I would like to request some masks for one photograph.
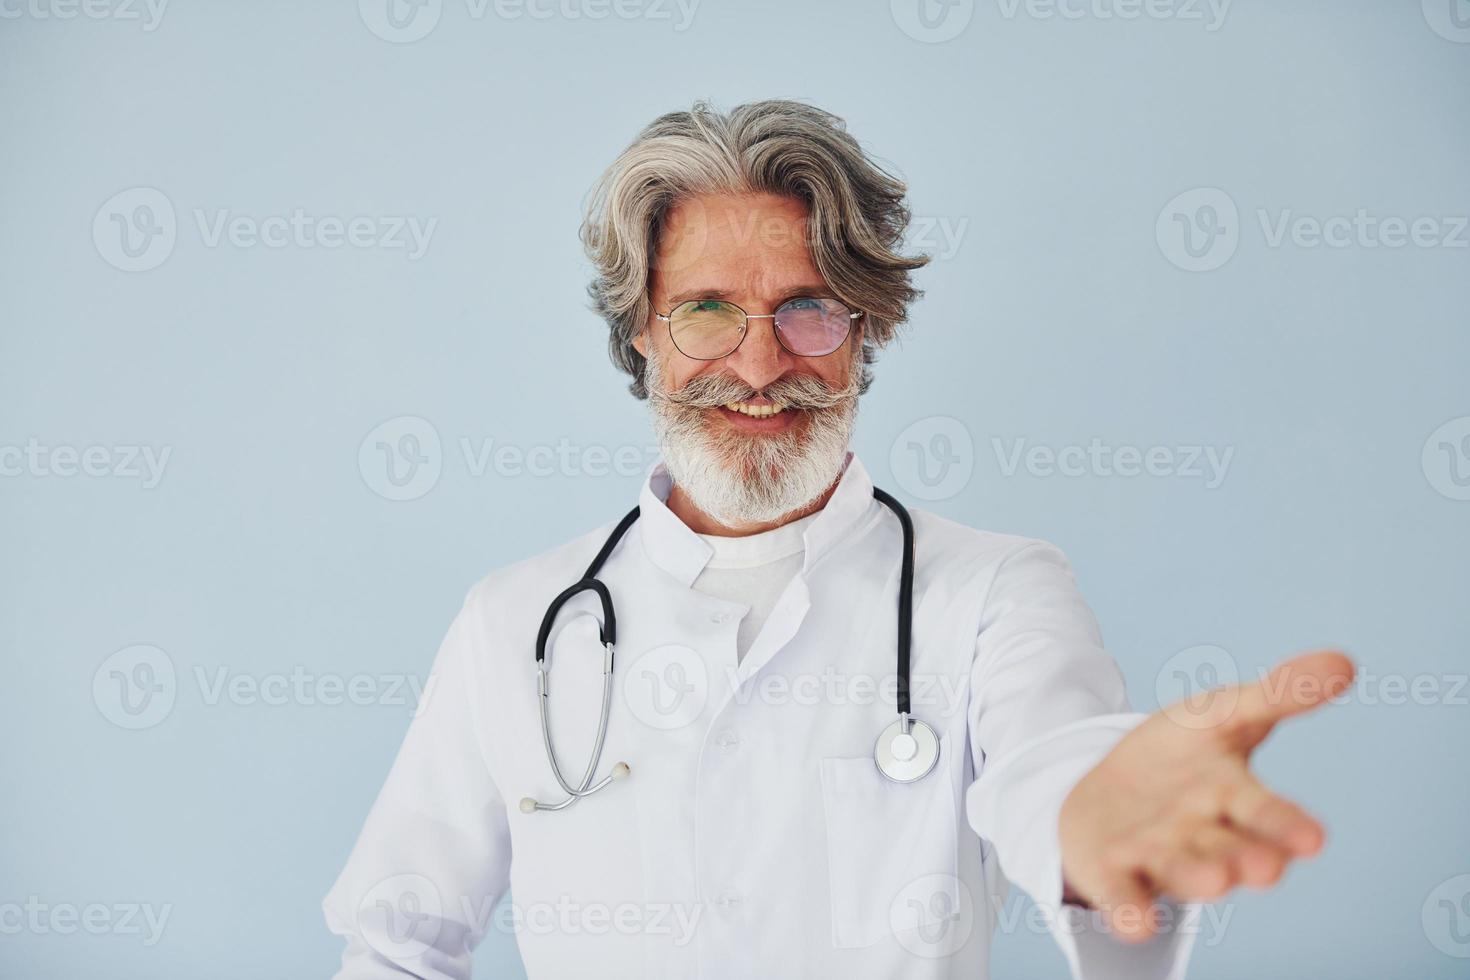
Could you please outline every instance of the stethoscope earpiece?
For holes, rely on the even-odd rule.
[[[518,809],[525,814],[532,814],[539,810],[553,811],[563,809],[583,796],[590,795],[605,786],[611,781],[620,781],[630,776],[631,770],[627,763],[621,761],[615,764],[609,776],[589,787],[584,779],[584,784],[580,791],[571,793],[565,800],[558,804],[543,804],[530,797],[521,798]],[[595,770],[595,760],[591,770]]]

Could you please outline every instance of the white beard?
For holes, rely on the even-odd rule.
[[[669,405],[661,398],[663,379],[654,351],[650,351],[644,379],[650,393],[651,418],[667,470],[677,486],[703,512],[724,526],[733,528],[771,523],[812,503],[834,484],[843,469],[856,420],[858,399],[855,393],[828,408],[805,410],[808,425],[776,433],[718,432],[707,415],[712,409]]]

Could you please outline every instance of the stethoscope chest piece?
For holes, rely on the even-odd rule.
[[[883,730],[876,742],[874,751],[875,761],[881,774],[889,780],[900,783],[909,783],[922,778],[935,768],[939,754],[938,738],[933,728],[926,723],[904,715]]]

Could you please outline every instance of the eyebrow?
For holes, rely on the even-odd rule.
[[[733,293],[725,289],[701,287],[682,291],[667,300],[671,309],[687,301],[697,299],[708,299],[730,301]],[[830,288],[824,284],[802,284],[787,288],[780,293],[781,302],[798,297],[808,296],[816,298],[824,298],[830,295]]]

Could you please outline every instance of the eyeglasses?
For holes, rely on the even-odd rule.
[[[845,342],[855,321],[863,315],[837,300],[828,298],[798,297],[782,303],[773,314],[750,315],[734,303],[709,299],[682,302],[667,314],[654,313],[658,319],[668,323],[672,343],[684,356],[700,360],[715,360],[730,355],[740,346],[748,332],[748,321],[752,319],[772,319],[776,337],[783,348],[794,355],[811,357],[832,354]]]

